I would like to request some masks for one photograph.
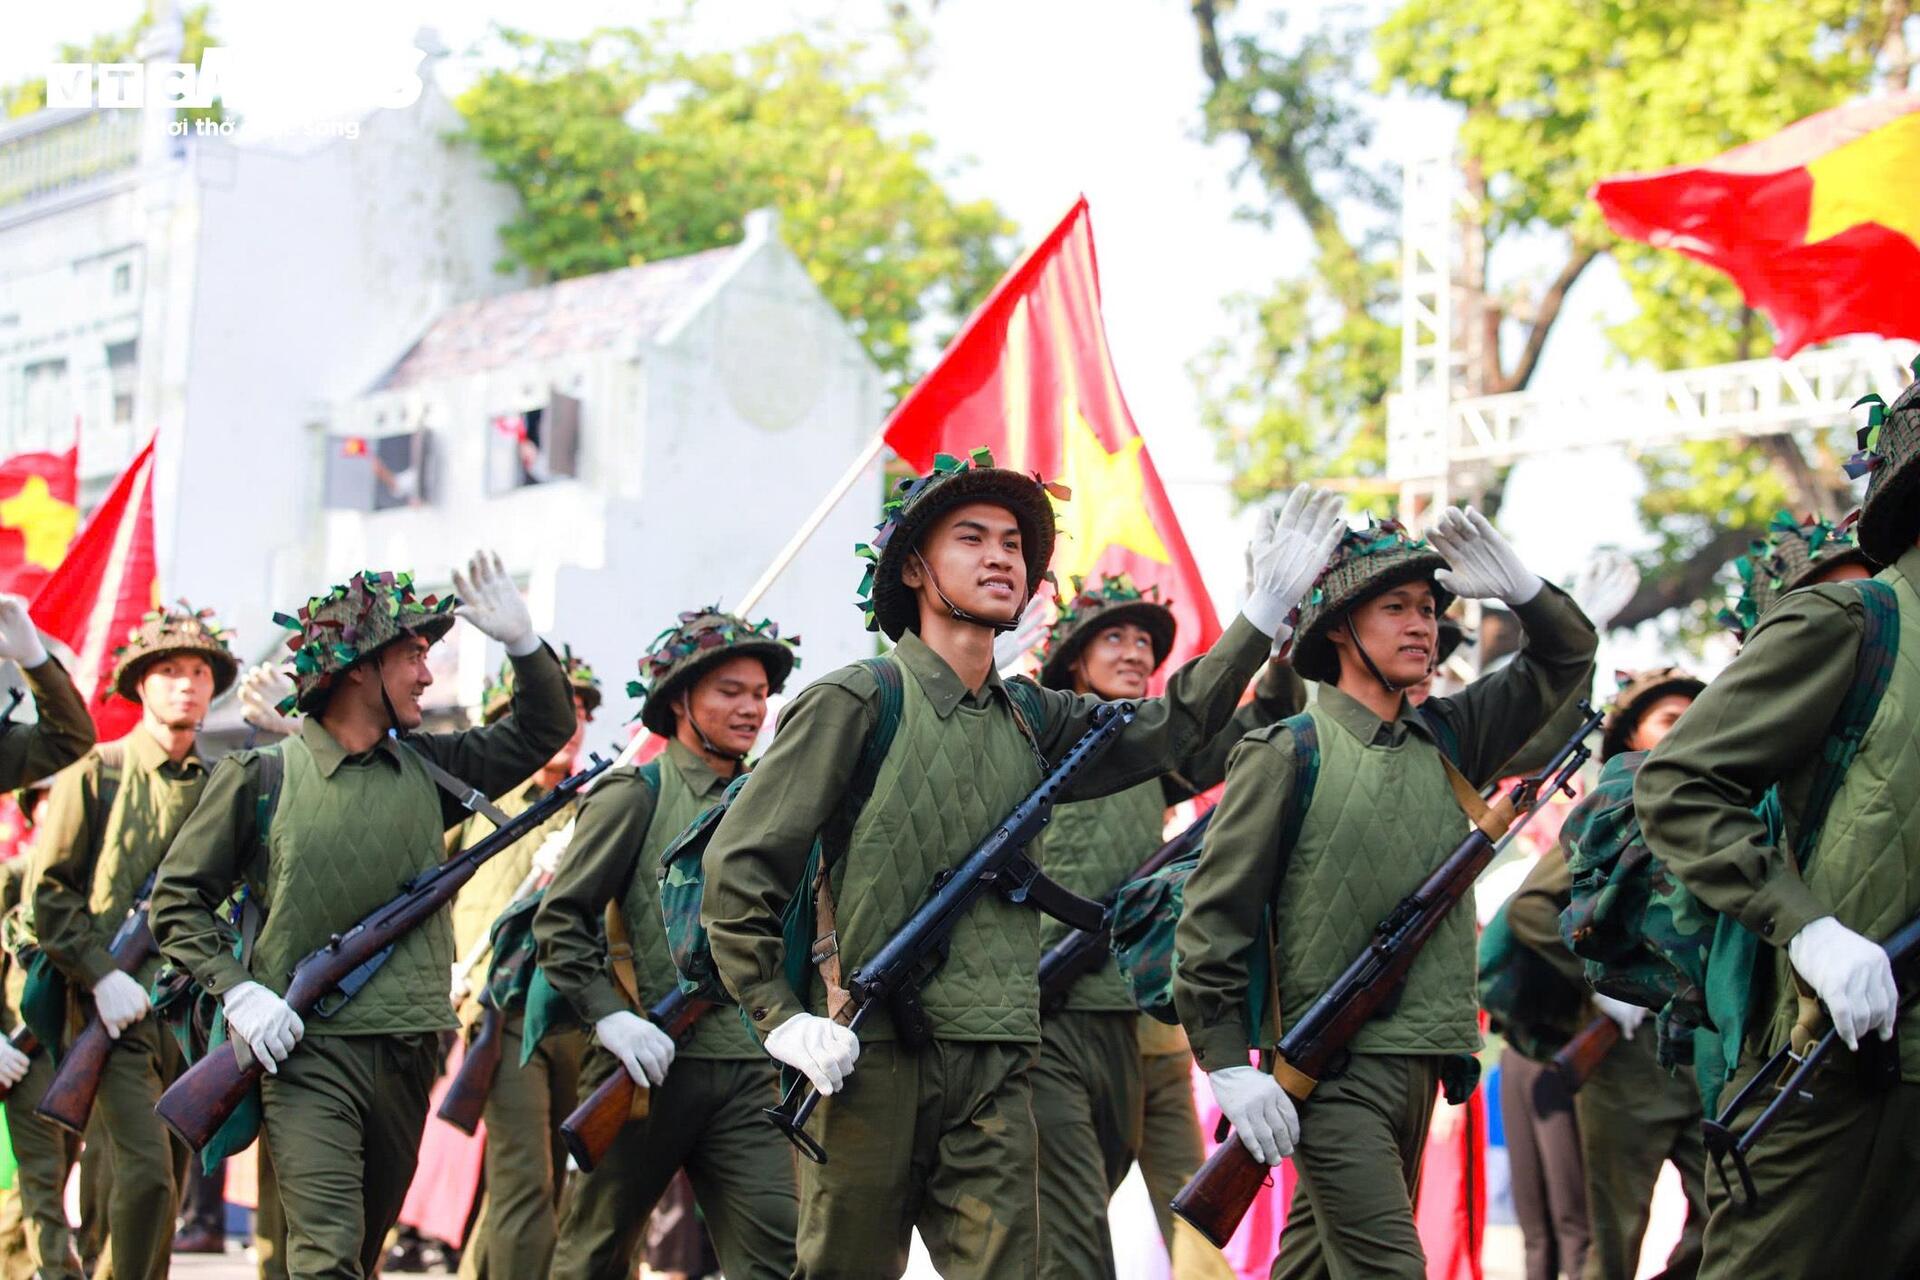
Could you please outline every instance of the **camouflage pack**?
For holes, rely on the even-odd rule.
[[[1737,1060],[1760,974],[1758,937],[1700,902],[1646,845],[1633,805],[1633,784],[1647,753],[1626,752],[1606,762],[1594,787],[1569,815],[1562,829],[1572,881],[1571,903],[1561,916],[1561,932],[1569,947],[1585,962],[1588,981],[1603,993],[1659,1012],[1660,1058],[1664,1064],[1693,1064],[1709,1112]],[[1890,677],[1897,646],[1898,612],[1891,587],[1867,578],[1832,585],[1859,592],[1867,621],[1852,682],[1826,738],[1793,854],[1803,872],[1818,841],[1830,804],[1875,714]],[[1778,795],[1771,790],[1754,809],[1776,844],[1785,837]]]
[[[1119,888],[1112,911],[1111,946],[1122,975],[1141,1011],[1161,1022],[1178,1025],[1172,986],[1178,962],[1175,935],[1184,907],[1184,890],[1205,849]],[[1305,712],[1283,722],[1293,739],[1293,788],[1275,845],[1283,861],[1292,851],[1313,795],[1319,770],[1319,748],[1316,724]],[[1250,1044],[1265,1045],[1276,1039],[1270,1033],[1272,923],[1265,921],[1248,952],[1248,1002],[1246,1027]]]
[[[1533,1061],[1546,1061],[1570,1038],[1586,1000],[1585,992],[1513,935],[1504,904],[1483,930],[1478,947],[1477,986],[1480,1005],[1487,1012],[1491,1028],[1519,1053]]]

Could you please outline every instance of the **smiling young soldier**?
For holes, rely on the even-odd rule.
[[[1704,905],[1733,918],[1773,949],[1753,985],[1772,994],[1753,1017],[1727,1097],[1750,1079],[1759,1062],[1787,1043],[1796,1015],[1796,976],[1820,999],[1846,1046],[1747,1157],[1764,1213],[1747,1212],[1715,1185],[1702,1276],[1911,1275],[1920,1267],[1920,1217],[1912,1212],[1913,1187],[1920,1174],[1920,1014],[1902,1006],[1886,951],[1876,944],[1920,912],[1920,792],[1910,782],[1920,729],[1920,382],[1904,391],[1881,422],[1878,409],[1849,473],[1872,476],[1855,530],[1861,552],[1885,566],[1870,589],[1892,606],[1882,609],[1859,584],[1830,580],[1792,591],[1753,618],[1742,650],[1638,771],[1633,804],[1649,849]],[[1856,684],[1857,667],[1885,662],[1886,685],[1854,754],[1828,792],[1814,785],[1827,777],[1829,736]],[[1853,1051],[1875,1036],[1892,1043],[1870,1047],[1896,1057],[1898,1083],[1874,1082]],[[1776,842],[1753,807],[1776,786],[1786,834]]]
[[[769,1280],[792,1273],[795,1220],[792,1158],[760,1112],[777,1100],[776,1074],[733,1009],[701,1017],[680,1047],[644,1013],[678,985],[659,900],[660,854],[738,775],[766,717],[768,695],[780,691],[796,662],[797,640],[784,639],[770,620],[752,625],[715,607],[685,612],[656,642],[630,691],[645,698],[640,719],[669,743],[658,762],[609,772],[581,808],[570,851],[536,914],[534,927],[547,980],[592,1024],[597,1045],[588,1062],[582,1094],[619,1069],[650,1092],[647,1116],[628,1123],[593,1172],[575,1180],[551,1274],[559,1280],[618,1280],[631,1274],[650,1214],[676,1172],[685,1167],[726,1275]]]
[[[1677,1278],[1697,1273],[1706,1214],[1705,1153],[1700,1134],[1701,1099],[1690,1067],[1666,1068],[1659,1063],[1653,1027],[1641,1027],[1647,1010],[1587,988],[1584,964],[1566,947],[1559,919],[1571,900],[1572,885],[1565,846],[1557,845],[1539,858],[1505,909],[1512,935],[1619,1027],[1623,1038],[1573,1098],[1586,1191],[1588,1241],[1583,1274],[1590,1280],[1632,1276],[1638,1264],[1656,1182],[1664,1162],[1674,1163],[1689,1207],[1686,1227],[1667,1260],[1665,1275]],[[1619,673],[1621,686],[1603,725],[1601,762],[1628,751],[1651,751],[1674,727],[1706,684],[1676,667]],[[1515,1081],[1525,1090],[1537,1078],[1553,1079],[1543,1066],[1522,1065]]]
[[[1204,1156],[1190,1085],[1190,1050],[1179,1030],[1138,1013],[1126,984],[1112,962],[1076,982],[1063,1007],[1043,1019],[1041,1053],[1033,1073],[1034,1109],[1040,1144],[1041,1275],[1075,1279],[1115,1274],[1107,1202],[1138,1157],[1170,1255],[1185,1264],[1190,1250],[1218,1253],[1171,1215],[1168,1204]],[[1222,780],[1227,753],[1243,734],[1296,713],[1304,704],[1304,686],[1287,662],[1275,656],[1265,667],[1253,698],[1235,713],[1230,724],[1172,772],[1109,796],[1059,807],[1037,853],[1051,877],[1075,892],[1097,899],[1110,894],[1162,841],[1167,806],[1191,798]],[[1076,580],[1076,594],[1060,612],[1042,655],[1041,684],[1110,700],[1139,700],[1173,644],[1176,618],[1155,587],[1140,589],[1124,574],[1088,585]],[[1042,950],[1065,937],[1068,927],[1049,918],[1042,923]],[[1275,648],[1291,633],[1284,626]]]
[[[1273,1075],[1248,1064],[1249,953],[1270,914],[1272,966],[1282,1026],[1290,1026],[1366,945],[1376,924],[1458,845],[1467,827],[1445,759],[1475,788],[1488,783],[1585,679],[1598,639],[1577,606],[1530,571],[1480,513],[1447,509],[1432,532],[1433,549],[1390,524],[1347,533],[1299,618],[1293,664],[1303,677],[1322,682],[1311,718],[1317,739],[1317,782],[1291,848],[1281,847],[1296,779],[1295,732],[1284,724],[1250,734],[1230,756],[1226,789],[1187,889],[1176,937],[1175,995],[1181,1018],[1224,1114],[1249,1152],[1270,1165],[1292,1152],[1300,1176],[1273,1275],[1426,1275],[1411,1202],[1436,1091],[1449,1059],[1478,1049],[1472,912],[1454,911],[1415,962],[1398,1001],[1357,1035],[1347,1067],[1322,1079],[1299,1108]],[[1438,638],[1437,618],[1453,596],[1501,599],[1521,617],[1529,642],[1509,666],[1455,694],[1411,707],[1404,692],[1427,677]]]
[[[506,1011],[500,1029],[501,1055],[485,1104],[485,1182],[481,1203],[461,1252],[459,1275],[470,1280],[545,1275],[551,1262],[567,1157],[557,1127],[574,1105],[585,1037],[575,1028],[555,1028],[522,1060],[523,1005]],[[485,945],[495,920],[514,903],[516,892],[532,873],[553,874],[560,844],[551,839],[574,815],[565,808],[482,866],[455,899],[452,915],[456,961],[453,997],[456,1008],[483,983],[488,967]],[[560,655],[572,693],[576,722],[574,734],[532,778],[499,798],[498,809],[509,818],[537,802],[576,770],[586,730],[602,699],[600,683],[588,665],[564,646]],[[513,667],[509,660],[483,694],[482,723],[493,724],[510,711],[514,686]],[[488,837],[495,828],[488,818],[474,814],[463,823],[453,843],[461,851]],[[465,1008],[471,1027],[478,1027],[477,1008]],[[482,949],[471,969],[462,967],[477,946]]]
[[[174,1218],[184,1180],[186,1152],[152,1111],[156,1101],[184,1067],[176,1041],[149,1013],[147,986],[159,962],[151,959],[132,975],[118,969],[108,950],[113,936],[143,893],[175,834],[202,794],[208,771],[197,752],[197,734],[212,699],[230,687],[239,667],[210,612],[181,607],[148,615],[118,652],[112,683],[115,694],[141,704],[140,723],[122,740],[96,747],[81,765],[58,776],[43,811],[34,855],[33,926],[41,948],[70,983],[91,991],[93,1008],[120,1047],[108,1057],[98,1093],[99,1128],[112,1149],[107,1231],[113,1275],[135,1279],[166,1275]],[[13,1095],[8,1108],[32,1109],[51,1076],[36,1087]]]
[[[454,947],[450,919],[440,915],[398,941],[387,963],[333,1016],[304,1024],[278,993],[297,961],[394,896],[399,883],[443,861],[445,830],[466,816],[458,800],[436,787],[426,761],[490,795],[505,792],[550,760],[575,731],[574,705],[560,661],[535,635],[529,613],[497,557],[481,554],[453,576],[459,598],[417,600],[407,576],[365,571],[280,621],[292,630],[297,704],[305,713],[297,735],[264,750],[238,752],[218,764],[199,807],[177,836],[154,886],[152,922],[162,953],[220,999],[231,1034],[270,1072],[262,1083],[263,1135],[276,1173],[291,1277],[371,1275],[414,1171],[430,1088],[440,1066],[439,1034],[457,1026],[446,994]],[[427,650],[454,625],[456,614],[504,645],[516,671],[512,710],[492,725],[457,733],[420,735],[421,697],[433,681]],[[239,959],[220,907],[242,882],[265,914],[249,956]]]
[[[1036,978],[1040,930],[1037,912],[993,896],[975,904],[955,930],[943,965],[921,992],[933,1039],[916,1050],[900,1046],[884,1013],[870,1018],[864,1044],[842,1023],[851,1016],[838,976],[855,971],[909,915],[937,874],[958,862],[1014,808],[1090,725],[1103,700],[998,677],[993,637],[1013,628],[1047,568],[1056,532],[1047,488],[976,451],[970,463],[942,455],[932,474],[902,483],[869,549],[868,620],[899,644],[886,658],[845,667],[811,684],[786,711],[771,749],[707,846],[703,919],[719,971],[774,1057],[807,1077],[825,1095],[808,1128],[831,1155],[826,1165],[801,1160],[797,1277],[898,1277],[915,1227],[946,1277],[1031,1276],[1038,1271],[1036,1138],[1030,1070],[1040,1036]],[[1338,498],[1299,489],[1252,549],[1254,593],[1213,650],[1175,673],[1163,698],[1140,701],[1138,716],[1074,789],[1080,799],[1118,791],[1176,767],[1224,727],[1288,611],[1307,588],[1339,533]],[[817,835],[829,840],[830,870],[815,902],[832,945],[816,945],[819,967],[798,995],[786,976],[782,913],[797,891]],[[856,768],[883,710],[882,670],[900,700],[890,748],[859,783]]]

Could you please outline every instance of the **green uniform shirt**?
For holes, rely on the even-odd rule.
[[[1050,876],[1077,893],[1100,900],[1116,890],[1163,841],[1166,809],[1218,784],[1224,778],[1227,755],[1244,734],[1295,715],[1305,704],[1305,684],[1287,663],[1270,662],[1264,668],[1253,698],[1238,709],[1227,726],[1176,771],[1114,795],[1059,806],[1048,828],[1033,853]],[[1132,1012],[1135,1008],[1132,994],[1111,957],[1100,970],[1084,975],[1069,992],[1064,1009],[1083,1012]],[[1048,916],[1041,923],[1043,952],[1063,939],[1071,929]],[[1155,1035],[1155,1046],[1172,1045],[1174,1053],[1186,1048],[1176,1029],[1145,1019],[1166,1033]]]
[[[150,921],[162,952],[215,996],[255,977],[233,953],[234,938],[219,910],[243,878],[259,885],[275,879],[257,824],[260,766],[257,752],[240,752],[221,761],[213,772],[200,805],[178,834],[154,886]],[[489,795],[502,793],[527,779],[566,744],[576,722],[572,695],[559,660],[545,644],[532,654],[512,659],[515,676],[511,712],[491,725],[454,733],[409,735],[408,744],[447,771]],[[348,781],[354,773],[376,770],[401,771],[400,748],[389,738],[367,752],[349,756],[314,717],[302,723],[301,741],[312,756],[321,782]],[[437,796],[439,828],[452,827],[468,813],[455,798],[435,788],[419,794],[419,804]],[[336,930],[345,930],[359,918],[331,902],[301,902],[296,909],[315,912]],[[406,826],[408,815],[366,812],[352,815],[371,836],[388,826]],[[438,975],[442,1006],[432,1012],[434,1026],[446,1022],[446,975]],[[390,870],[395,894],[412,869],[397,863]],[[274,837],[299,835],[284,830],[283,813],[275,811]],[[260,976],[277,990],[284,986],[286,974]],[[369,839],[365,848],[380,849],[378,839]],[[401,850],[395,855],[410,859],[415,851]]]
[[[1833,718],[1853,683],[1864,630],[1864,610],[1854,589],[1834,583],[1791,592],[1763,618],[1737,659],[1705,690],[1640,769],[1634,804],[1649,847],[1704,904],[1733,918],[1775,946],[1773,1023],[1758,1022],[1748,1048],[1764,1050],[1784,1042],[1793,1004],[1783,948],[1810,921],[1829,915],[1868,938],[1881,939],[1920,911],[1920,807],[1912,781],[1912,763],[1920,746],[1920,548],[1911,548],[1877,578],[1895,590],[1899,615],[1898,650],[1881,703],[1835,795],[1804,876],[1794,859]],[[1909,1007],[1898,1020],[1903,1079],[1920,1081],[1920,1017]],[[1775,845],[1751,809],[1769,785],[1777,784],[1785,820],[1785,838]]]
[[[610,972],[604,921],[608,903],[618,901],[629,935],[640,998],[651,1007],[678,983],[659,905],[659,856],[693,819],[720,798],[730,780],[714,772],[699,755],[673,739],[658,760],[661,784],[657,792],[629,767],[604,777],[583,805],[569,850],[533,921],[541,963],[550,983],[590,1022],[632,1007],[615,985]],[[760,1059],[764,1057],[737,1017],[726,1011],[700,1018],[679,1054],[691,1058]]]
[[[103,816],[98,812],[103,763],[97,748],[81,764],[58,775],[40,816],[34,854],[37,877],[32,897],[33,927],[41,948],[67,977],[90,988],[116,967],[108,948],[147,877],[152,874],[207,785],[209,770],[195,751],[174,764],[160,743],[142,726],[117,743],[123,755],[112,808]]]
[[[463,961],[474,947],[486,940],[496,919],[516,900],[516,891],[527,879],[535,855],[549,834],[564,827],[574,816],[574,807],[565,807],[503,852],[485,862],[456,897],[452,912],[455,953]],[[529,781],[498,798],[495,805],[510,819],[546,795],[549,790],[537,781]],[[464,851],[494,833],[494,824],[483,815],[472,814],[461,824],[452,841],[452,852]],[[483,949],[469,977],[469,985],[477,989],[487,970],[487,957]]]
[[[798,887],[815,836],[839,810],[877,713],[878,685],[864,668],[850,667],[814,682],[786,709],[767,755],[718,828],[706,853],[703,916],[721,978],[758,1026],[770,1028],[807,1009],[783,977],[782,911]],[[1241,616],[1210,651],[1175,672],[1162,698],[1142,700],[1137,717],[1069,794],[1081,800],[1107,795],[1159,776],[1188,759],[1227,724],[1241,694],[1270,649],[1270,640]],[[968,717],[979,715],[996,725],[1013,721],[1009,695],[995,671],[978,690],[970,690],[939,655],[909,631],[893,652],[905,675],[935,718],[925,749],[970,736]],[[890,923],[895,928],[926,891],[926,883],[895,883],[927,860],[949,867],[967,854],[969,846],[922,850],[914,830],[929,815],[887,812],[878,791],[861,815],[861,828],[872,833],[891,827],[895,844],[914,866],[887,879],[836,885],[839,921],[862,914],[862,900],[876,888],[908,904]],[[1017,990],[1024,1007],[994,1014],[1005,1029],[978,1038],[1037,1039],[1037,926],[1020,951],[991,959],[999,974],[990,1001]],[[1040,688],[1044,713],[1032,728],[1041,754],[1055,761],[1083,735],[1102,699]],[[977,842],[1005,811],[988,815],[967,838]],[[858,966],[842,936],[843,971]],[[1037,763],[1024,763],[1037,784]],[[1011,775],[1021,762],[1004,761]],[[890,757],[906,744],[897,739]]]
[[[52,774],[79,759],[95,740],[95,728],[83,701],[67,673],[56,660],[50,658],[37,667],[22,670],[38,717],[34,724],[14,723],[0,735],[0,790],[9,790]]]
[[[1226,791],[1207,835],[1199,865],[1187,886],[1183,916],[1177,934],[1176,1001],[1197,1060],[1208,1071],[1246,1063],[1250,1049],[1246,1026],[1247,958],[1268,907],[1280,897],[1278,834],[1294,786],[1293,735],[1275,728],[1241,741],[1230,758]],[[1421,710],[1445,726],[1459,746],[1461,772],[1477,786],[1499,777],[1507,763],[1579,686],[1598,646],[1594,629],[1567,596],[1550,585],[1515,610],[1526,630],[1528,644],[1505,669],[1476,681],[1457,696],[1429,698]],[[1439,767],[1427,726],[1403,697],[1398,718],[1386,723],[1333,685],[1321,685],[1317,714],[1368,752],[1400,753],[1410,767],[1417,762],[1434,805],[1454,806],[1452,814],[1386,815],[1403,824],[1449,817],[1463,837],[1467,826],[1443,780],[1428,786]],[[1353,808],[1324,817],[1332,825],[1325,837],[1334,857],[1365,858],[1371,853],[1360,836],[1346,835],[1377,815],[1359,795]],[[1285,941],[1307,930],[1348,922],[1356,907],[1337,900],[1303,905],[1300,919],[1276,918],[1275,931]],[[1341,787],[1323,768],[1302,840]],[[1375,859],[1413,859],[1425,873],[1453,850],[1447,848],[1385,851]],[[1470,1005],[1472,976],[1470,936],[1459,994]],[[1336,970],[1353,956],[1321,957]],[[1415,1051],[1414,1045],[1381,1045],[1386,1051]],[[1417,887],[1410,874],[1395,898]],[[1333,744],[1322,731],[1323,764]],[[1356,922],[1370,932],[1378,914]],[[1284,993],[1289,975],[1275,974]]]

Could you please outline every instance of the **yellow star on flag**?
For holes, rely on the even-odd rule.
[[[30,475],[13,496],[0,501],[0,529],[17,530],[23,537],[25,562],[50,570],[58,567],[79,525],[79,512],[75,506],[53,497],[44,476]]]
[[[1080,411],[1076,398],[1069,392],[1064,404],[1062,433],[1064,472],[1060,479],[1072,490],[1072,499],[1056,507],[1060,535],[1053,565],[1062,584],[1069,581],[1071,575],[1088,573],[1109,546],[1117,545],[1161,564],[1172,560],[1145,503],[1145,482],[1141,457],[1144,440],[1136,434],[1110,454]]]

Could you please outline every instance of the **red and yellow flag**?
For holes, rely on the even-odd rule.
[[[0,591],[33,597],[59,564],[78,528],[76,449],[59,454],[41,452],[21,454],[0,463]]]
[[[987,446],[998,464],[1062,482],[1072,490],[1072,500],[1056,504],[1060,530],[1053,570],[1068,593],[1072,576],[1127,572],[1142,587],[1155,583],[1171,604],[1180,628],[1163,674],[1209,647],[1221,632],[1218,619],[1169,499],[1122,396],[1110,355],[1100,311],[1099,282],[1087,202],[1082,197],[1055,228],[1000,282],[930,371],[898,406],[883,431],[887,445],[923,473],[939,451],[962,456],[974,447]]]
[[[158,599],[153,523],[152,476],[153,446],[151,439],[131,462],[74,541],[66,557],[33,600],[29,610],[38,628],[60,646],[62,659],[94,718],[99,739],[108,742],[129,732],[138,720],[139,706],[113,694],[110,682],[117,651]]]
[[[1783,358],[1811,343],[1857,332],[1920,340],[1920,218],[1920,202],[1912,197],[1920,176],[1920,94],[1904,93],[1843,106],[1808,118],[1769,138],[1727,152],[1705,164],[1605,179],[1591,192],[1613,230],[1624,237],[1676,250],[1727,273],[1780,333],[1776,353]]]

